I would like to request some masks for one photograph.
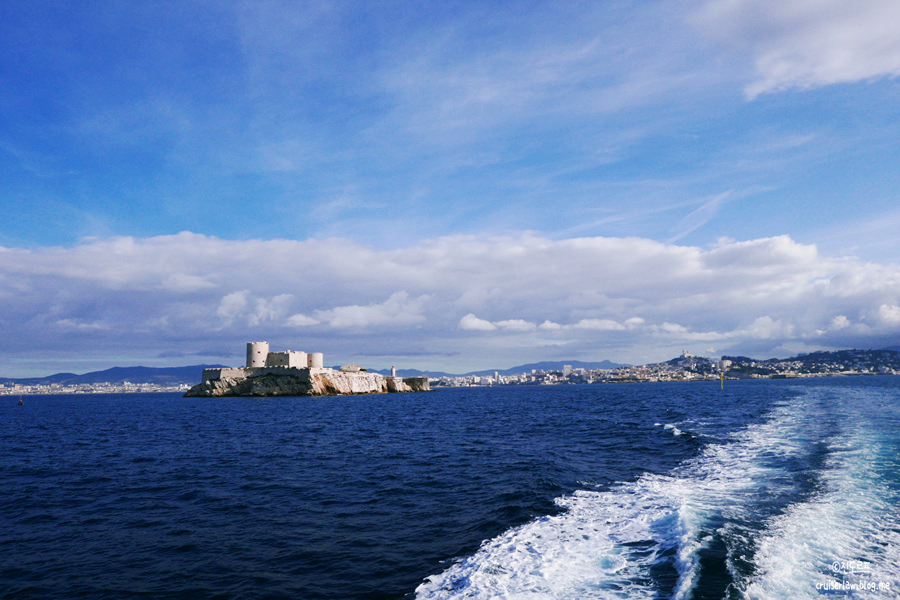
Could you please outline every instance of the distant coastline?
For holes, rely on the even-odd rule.
[[[540,385],[698,381],[749,379],[789,379],[813,377],[888,375],[900,373],[900,351],[890,350],[847,350],[809,353],[786,359],[756,359],[743,356],[723,356],[719,359],[695,356],[685,350],[680,356],[664,362],[635,366],[623,366],[607,369],[583,369],[568,363],[557,369],[534,369],[530,372],[505,376],[499,372],[488,375],[447,376],[431,380],[432,387],[453,387],[483,385]]]
[[[613,366],[606,368],[587,368],[597,364],[574,361],[551,361],[495,370],[481,370],[459,375],[398,369],[397,375],[403,377],[419,376],[428,377],[432,387],[484,385],[521,385],[713,380],[719,377],[716,362],[732,361],[724,370],[726,379],[785,378],[900,374],[900,351],[891,348],[882,350],[846,350],[809,353],[786,359],[756,359],[739,356],[724,356],[719,359],[683,355],[661,363],[634,366],[603,362]],[[184,393],[194,385],[205,369],[224,368],[224,365],[194,365],[182,367],[119,367],[82,374],[63,373],[37,378],[0,378],[0,395],[136,393]],[[369,372],[390,375],[390,369]],[[573,368],[567,373],[566,365]]]

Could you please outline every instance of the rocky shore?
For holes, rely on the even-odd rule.
[[[329,369],[261,368],[239,369],[209,369],[204,371],[202,382],[188,390],[184,397],[265,396],[322,396],[406,392],[430,391],[428,377],[389,377],[370,372],[348,373]]]

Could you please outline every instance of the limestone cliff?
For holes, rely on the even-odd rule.
[[[414,377],[410,378],[388,377],[375,373],[345,373],[329,369],[252,368],[242,369],[222,369],[205,371],[202,383],[191,388],[184,396],[189,397],[252,396],[314,396],[429,391],[428,377]]]

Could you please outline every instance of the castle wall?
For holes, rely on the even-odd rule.
[[[307,353],[300,351],[289,351],[283,352],[269,352],[266,359],[265,366],[272,367],[306,368],[308,365],[308,358]]]
[[[202,381],[207,382],[205,381],[227,378],[233,379],[246,377],[249,371],[244,368],[212,368],[212,369],[203,369]]]
[[[221,380],[237,380],[250,378],[268,374],[281,375],[287,375],[309,381],[312,374],[330,371],[332,369],[325,369],[323,353],[318,352],[310,353],[299,351],[269,352],[269,342],[247,342],[247,355],[246,368],[219,368],[207,369],[203,371],[202,382]]]

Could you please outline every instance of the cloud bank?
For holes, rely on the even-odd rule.
[[[762,0],[715,0],[706,4],[695,21],[713,36],[752,55],[757,78],[744,89],[748,98],[792,88],[806,89],[833,84],[854,82],[900,74],[900,37],[897,33],[897,25],[900,21],[900,4],[892,0],[860,0],[853,2],[838,0],[788,0],[777,2]]]
[[[232,241],[186,232],[171,236],[87,240],[73,247],[0,248],[0,314],[4,360],[11,365],[32,363],[51,373],[58,363],[83,366],[151,362],[157,357],[218,357],[219,361],[239,364],[244,342],[264,338],[277,347],[323,351],[335,361],[353,361],[379,368],[395,364],[426,369],[455,371],[506,366],[533,360],[560,358],[647,362],[668,359],[684,347],[701,354],[744,353],[774,357],[814,348],[877,347],[900,343],[900,266],[821,256],[815,246],[798,243],[787,236],[741,241],[723,239],[707,249],[637,238],[588,237],[556,240],[528,232],[500,237],[461,235],[437,238],[396,250],[376,249],[342,239]]]

